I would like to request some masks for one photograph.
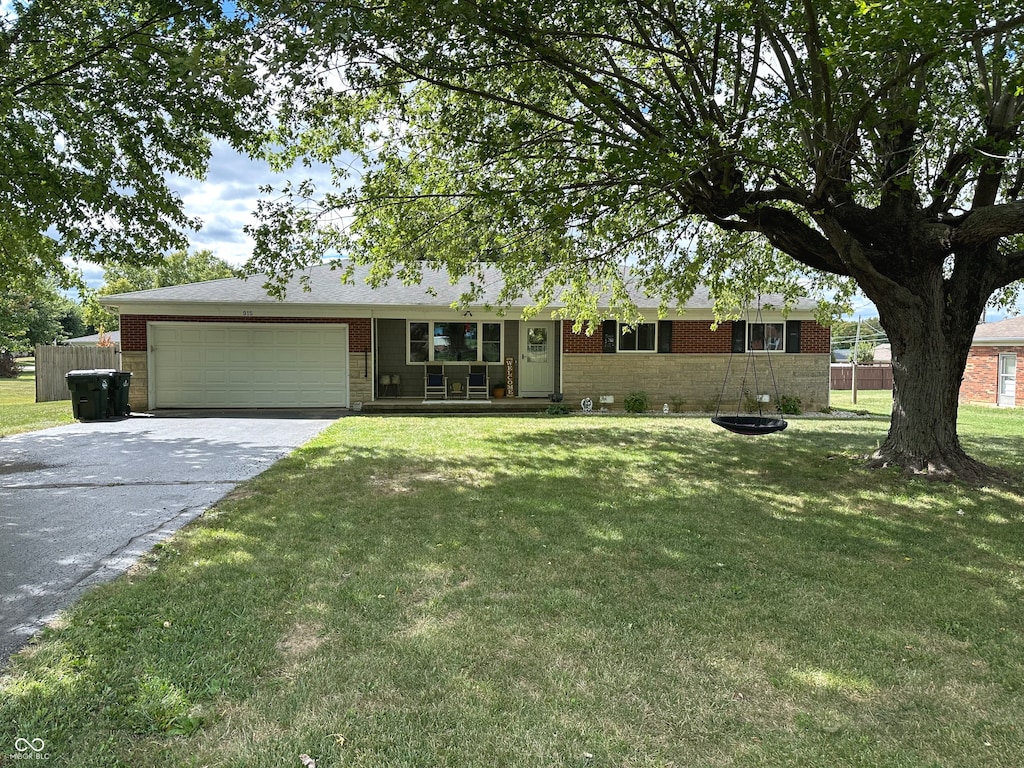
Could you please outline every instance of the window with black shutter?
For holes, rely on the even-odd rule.
[[[732,321],[732,344],[731,351],[734,353],[744,353],[746,350],[746,321]]]
[[[785,351],[788,353],[799,353],[801,340],[801,321],[797,320],[791,320],[786,322],[786,338]]]
[[[602,327],[603,346],[601,350],[605,353],[615,353],[617,350],[617,345],[618,325],[617,320],[603,320]]]
[[[658,353],[668,354],[672,352],[672,335],[673,323],[669,320],[662,320],[658,322],[657,334],[658,336]]]

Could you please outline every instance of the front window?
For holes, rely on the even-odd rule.
[[[429,323],[423,322],[413,322],[409,324],[409,361],[413,363],[426,363],[430,358],[428,343],[430,336],[430,332]]]
[[[409,363],[444,362],[501,362],[501,323],[491,323],[440,321],[434,322],[414,321],[408,323]]]
[[[656,344],[657,328],[656,323],[640,323],[635,325],[619,324],[618,351],[635,351],[654,352],[657,348]]]
[[[501,362],[501,339],[502,323],[482,323],[482,332],[481,357],[482,361],[487,362],[496,363]]]
[[[783,351],[784,345],[784,335],[785,327],[783,323],[749,323],[748,328],[748,350],[759,351]]]

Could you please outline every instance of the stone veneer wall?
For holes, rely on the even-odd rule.
[[[362,350],[357,351],[350,348],[349,353],[349,399],[351,407],[359,402],[366,403],[372,401],[374,396],[374,389],[372,375],[372,353],[367,352],[368,358],[364,367],[364,354]],[[354,342],[350,334],[350,345]]]
[[[1016,354],[1018,359],[1018,371],[1024,358],[1024,346],[979,346],[970,349],[960,390],[959,398],[960,402],[993,405],[998,403],[998,367],[1000,354]],[[1024,405],[1024,386],[1018,383],[1015,406]]]
[[[633,391],[647,391],[655,410],[676,398],[683,398],[687,410],[712,410],[722,393],[722,411],[735,413],[742,398],[743,373],[747,362],[747,354],[731,354],[732,322],[725,322],[712,332],[709,320],[674,320],[672,324],[672,353],[602,353],[602,335],[599,327],[591,335],[572,333],[570,320],[563,324],[562,386],[566,401],[575,406],[585,397],[590,397],[598,408],[600,395],[612,395],[616,400],[611,410],[621,410],[624,396]],[[772,353],[770,360],[779,396],[799,396],[804,410],[818,410],[828,404],[830,380],[830,330],[815,321],[800,321],[800,353]],[[755,359],[758,377],[757,387],[748,373],[746,387],[750,394],[775,394],[767,355],[757,355]]]
[[[361,401],[368,402],[373,399],[373,383],[369,374],[371,366],[371,321],[367,318],[309,318],[275,317],[141,315],[140,315],[121,315],[122,369],[132,373],[129,395],[129,404],[133,411],[145,411],[149,409],[147,323],[151,321],[186,322],[198,322],[332,324],[348,324],[349,366],[349,399],[351,404]]]
[[[122,370],[131,372],[132,376],[130,381],[129,398],[129,406],[133,411],[140,412],[149,410],[148,391],[148,353],[144,351],[123,352],[122,351]]]
[[[563,389],[566,401],[575,408],[584,397],[590,397],[598,408],[600,395],[611,395],[616,399],[610,410],[621,410],[624,395],[639,390],[647,392],[656,411],[676,397],[685,400],[685,410],[713,410],[722,391],[731,355],[715,354],[601,354],[568,354],[563,357]],[[830,354],[775,354],[770,358],[779,395],[799,397],[805,411],[818,410],[827,405],[829,394]],[[737,412],[746,356],[735,355],[723,398],[722,413]],[[775,396],[766,359],[762,356],[756,360],[760,392]],[[756,395],[752,375],[747,374],[747,390]]]

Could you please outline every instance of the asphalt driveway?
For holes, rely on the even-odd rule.
[[[145,552],[218,501],[238,483],[255,476],[327,427],[340,412],[303,413],[280,413],[140,415],[121,420],[76,424],[0,439],[0,665],[61,610],[72,604],[88,587],[121,574]]]

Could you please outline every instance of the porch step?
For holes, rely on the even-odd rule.
[[[383,398],[375,401],[363,403],[361,413],[377,414],[397,413],[406,414],[432,414],[475,413],[479,414],[494,413],[539,413],[545,411],[550,403],[547,398],[498,398],[487,401],[455,399],[426,401],[416,398]]]

